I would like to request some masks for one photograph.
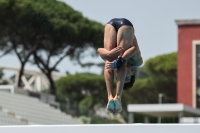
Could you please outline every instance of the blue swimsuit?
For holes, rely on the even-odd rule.
[[[132,23],[128,20],[124,18],[113,18],[115,19],[111,19],[107,24],[110,24],[115,28],[116,32],[117,32],[120,27],[124,25],[127,25],[133,27]]]

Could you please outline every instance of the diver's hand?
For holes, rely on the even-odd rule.
[[[110,51],[109,52],[108,57],[117,57],[122,54],[122,53],[124,49],[123,47],[117,47],[115,48]]]

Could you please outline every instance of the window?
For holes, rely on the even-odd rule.
[[[196,107],[199,108],[200,108],[200,45],[196,45]]]

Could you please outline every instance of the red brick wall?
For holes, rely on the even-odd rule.
[[[186,25],[184,26],[179,26],[178,29],[178,65],[177,67],[178,71],[177,75],[178,81],[177,79],[178,84],[177,95],[177,102],[179,103],[183,103],[190,106],[193,106],[192,99],[193,99],[192,96],[192,41],[195,40],[200,40],[200,25]]]

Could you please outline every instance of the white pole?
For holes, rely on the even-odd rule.
[[[160,104],[162,104],[162,100],[163,94],[161,93],[159,93],[158,96],[159,97],[158,102]],[[163,118],[159,117],[158,118],[158,123],[161,123],[161,119]]]

